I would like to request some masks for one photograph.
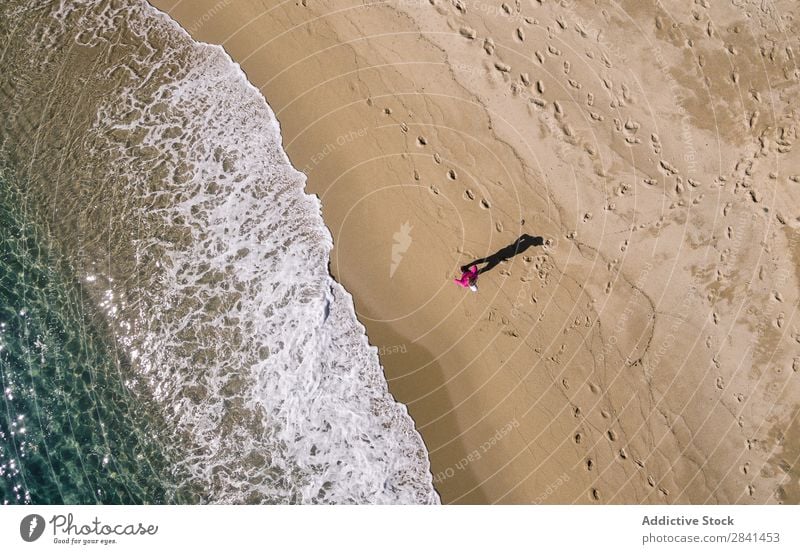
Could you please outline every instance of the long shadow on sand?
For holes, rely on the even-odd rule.
[[[489,256],[475,260],[461,267],[462,272],[467,271],[471,266],[486,263],[486,265],[478,270],[479,274],[489,271],[501,262],[512,258],[517,255],[522,253],[532,246],[540,246],[544,244],[543,238],[539,236],[535,237],[527,234],[523,234],[513,243],[499,250],[495,253]]]

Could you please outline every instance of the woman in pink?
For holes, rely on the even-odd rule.
[[[472,265],[468,270],[464,270],[462,275],[460,279],[454,279],[455,283],[456,283],[462,287],[467,288],[474,292],[477,292],[477,288],[476,283],[478,275],[478,270],[477,265]]]

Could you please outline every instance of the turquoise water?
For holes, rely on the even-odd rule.
[[[320,216],[320,200],[303,192],[304,180],[283,151],[279,125],[268,104],[221,48],[196,43],[172,21],[142,0],[41,2],[2,0],[0,8],[0,178],[0,376],[0,502],[53,503],[223,502],[228,503],[437,503],[424,444],[406,410],[390,395],[377,355],[356,318],[351,296],[327,273],[332,240]]]
[[[0,177],[0,391],[0,503],[152,503],[176,501],[166,454],[157,439],[160,430],[156,419],[148,412],[146,400],[126,386],[126,362],[103,335],[102,320],[95,319],[77,281],[61,261],[48,253],[46,234],[27,219],[24,206],[7,182]]]

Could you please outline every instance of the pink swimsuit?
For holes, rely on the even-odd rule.
[[[454,279],[455,283],[456,283],[462,287],[467,288],[474,284],[477,279],[478,275],[478,269],[476,265],[472,265],[468,271],[464,271],[460,279]]]

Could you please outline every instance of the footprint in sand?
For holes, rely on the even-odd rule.
[[[629,132],[633,134],[637,133],[640,127],[639,123],[629,118],[628,118],[624,124],[624,128]]]
[[[427,145],[428,143],[427,139],[423,136],[419,136],[417,139],[417,142],[418,146],[423,147]]]
[[[482,199],[480,203],[482,208],[485,209],[489,209],[491,208],[491,204],[490,203],[486,198]]]
[[[599,501],[600,499],[600,493],[598,489],[594,488],[592,488],[590,492],[590,498],[595,501]]]
[[[470,189],[466,189],[464,193],[464,198],[471,201],[475,199],[475,195],[474,194]]]
[[[455,171],[456,170],[450,169],[447,173],[447,177],[451,180],[455,180],[457,179],[457,175]]]
[[[593,469],[594,465],[594,461],[590,458],[588,458],[586,462],[586,469],[587,471],[591,471]]]
[[[576,433],[573,439],[576,445],[580,445],[582,441],[582,434],[580,433]]]
[[[653,133],[651,135],[651,144],[654,154],[660,154],[661,150],[661,145],[660,140],[657,134]]]
[[[474,40],[477,36],[477,33],[475,29],[468,27],[461,27],[459,31],[460,34],[464,37],[470,40]]]
[[[633,103],[633,96],[631,93],[630,89],[627,85],[625,82],[621,83],[622,94],[625,101]]]
[[[676,175],[678,172],[677,168],[676,168],[665,159],[661,159],[659,163],[660,167],[666,175]]]

